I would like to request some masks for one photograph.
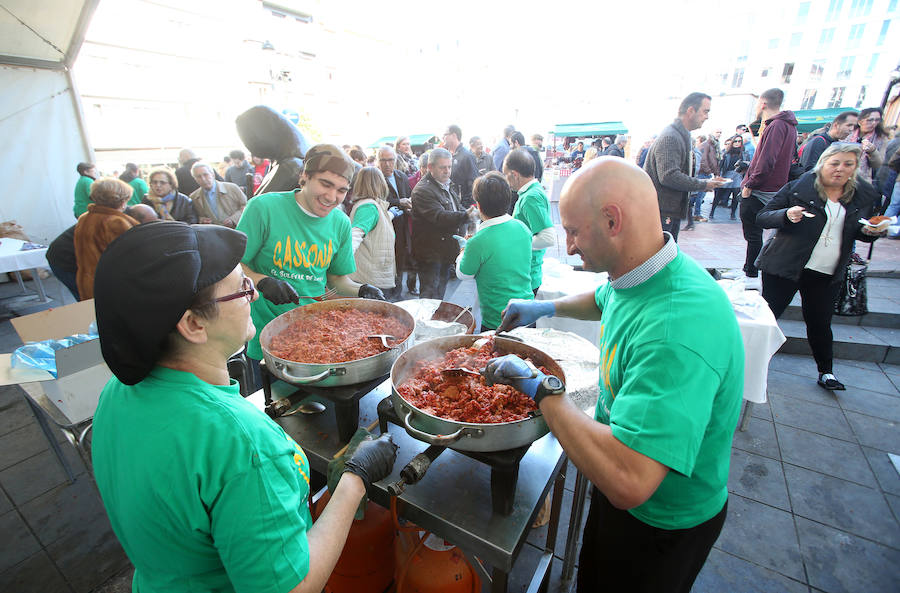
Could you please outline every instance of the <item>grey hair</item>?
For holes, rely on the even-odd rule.
[[[437,147],[431,150],[430,153],[429,161],[433,161],[437,159],[452,159],[452,154],[446,149]]]
[[[428,162],[431,151],[426,151],[426,152],[422,154],[419,158],[419,164],[420,168],[424,168],[427,167]]]
[[[861,144],[841,142],[834,142],[822,152],[813,170],[815,174],[815,178],[814,185],[819,195],[822,199],[827,201],[828,197],[825,193],[823,184],[821,182],[821,170],[828,159],[837,154],[842,153],[853,153],[857,159],[857,167],[846,183],[840,201],[845,203],[849,202],[856,190],[859,170],[859,164],[862,153]]]
[[[614,144],[623,144],[627,143],[627,136],[623,134],[620,134],[616,136]]]
[[[215,170],[208,164],[202,161],[198,161],[193,164],[190,171],[192,176],[196,170],[201,168],[205,168],[209,170],[215,176]]]
[[[397,155],[395,149],[389,145],[383,145],[378,148],[378,149],[377,153],[381,153],[383,151],[391,152],[389,153],[394,157],[398,156]]]

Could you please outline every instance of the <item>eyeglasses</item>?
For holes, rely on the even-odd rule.
[[[247,298],[248,302],[252,302],[256,290],[252,280],[245,275],[242,279],[242,290],[238,292],[214,299],[212,302],[216,303],[225,302],[245,297]]]

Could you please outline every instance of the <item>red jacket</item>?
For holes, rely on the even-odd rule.
[[[797,121],[792,111],[786,110],[780,112],[765,122],[766,126],[763,132],[742,185],[751,189],[768,192],[777,192],[788,182],[790,166],[796,149],[797,135]]]

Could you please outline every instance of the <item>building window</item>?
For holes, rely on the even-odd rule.
[[[870,60],[866,75],[868,77],[872,77],[875,71],[880,54],[876,53],[877,54],[873,54]]]
[[[842,8],[843,0],[830,0],[828,11],[826,17],[826,21],[832,21],[837,19],[840,13]]]
[[[785,63],[784,66],[781,79],[783,84],[784,83],[786,84],[791,82],[791,78],[793,71],[794,67],[794,63]]]
[[[890,13],[896,11],[898,3],[897,0],[890,0],[887,11],[885,12]]]
[[[861,40],[862,40],[865,28],[865,24],[859,24],[851,26],[850,31],[847,47],[851,49],[859,47]]]
[[[769,76],[771,69],[771,67],[766,67],[762,69],[760,77],[765,78]]]
[[[850,11],[850,16],[851,18],[868,16],[872,10],[873,0],[852,0]]]
[[[850,78],[855,60],[855,56],[844,56],[841,60],[837,75],[838,80],[844,80]]]
[[[797,32],[799,33],[793,33],[791,37],[790,44],[791,47],[797,47],[801,44],[802,40],[802,33]]]
[[[768,48],[771,49],[777,49],[779,45],[779,41],[781,41],[777,38],[774,38],[769,40],[768,44]]]
[[[732,81],[732,88],[740,88],[742,84],[745,70],[742,66],[741,68],[735,68]]]
[[[801,105],[800,109],[803,110],[811,109],[813,108],[817,93],[817,89],[805,89],[804,96]]]
[[[827,108],[836,108],[840,107],[843,99],[843,95],[846,87],[835,87],[832,91],[831,96],[827,104]]]
[[[876,43],[877,46],[881,46],[884,42],[891,22],[890,20],[885,20],[882,25],[882,27],[878,39]]]
[[[829,28],[823,30],[820,35],[818,46],[818,51],[821,52],[827,50],[830,46],[834,38],[835,28]]]
[[[802,25],[806,22],[809,12],[811,2],[801,2],[798,7],[798,11],[795,25]]]
[[[721,84],[723,85],[727,84],[728,78],[728,73],[726,72],[721,74]]]
[[[822,78],[824,70],[825,61],[824,59],[820,59],[812,62],[810,72],[809,80],[814,81],[820,81]]]
[[[865,100],[867,87],[864,84],[860,89],[857,100],[855,106],[858,110],[861,108]]]

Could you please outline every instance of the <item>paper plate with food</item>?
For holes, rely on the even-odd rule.
[[[867,219],[860,218],[858,222],[871,228],[878,231],[886,231],[890,225],[897,224],[897,217],[878,216],[874,216]]]

